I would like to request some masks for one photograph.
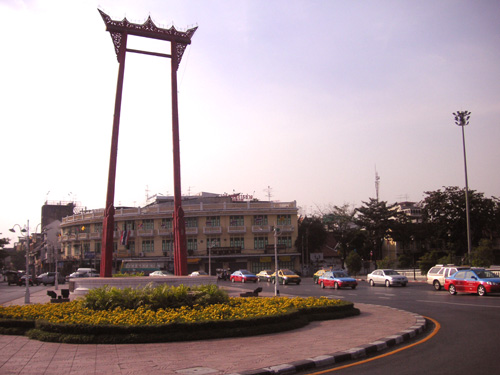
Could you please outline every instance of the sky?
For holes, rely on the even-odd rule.
[[[144,23],[149,15],[158,27],[198,28],[183,56],[177,73],[182,187],[183,195],[203,192],[249,194],[260,200],[296,201],[302,214],[325,212],[334,205],[349,204],[356,207],[376,196],[375,177],[380,176],[379,198],[390,203],[422,200],[427,192],[450,186],[465,186],[464,160],[461,128],[454,124],[453,111],[471,111],[470,123],[465,129],[469,188],[484,193],[486,197],[500,196],[500,34],[499,30],[500,2],[495,0],[350,1],[346,0],[216,0],[99,0],[0,0],[0,128],[2,185],[0,199],[0,237],[17,238],[9,230],[15,223],[36,230],[45,201],[75,201],[86,209],[104,208],[105,203],[118,65],[112,41],[97,8],[116,20]],[[127,53],[118,152],[115,206],[144,206],[147,195],[173,195],[170,59]],[[170,44],[130,37],[128,47],[170,53]]]

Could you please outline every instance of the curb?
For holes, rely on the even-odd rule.
[[[368,344],[352,348],[348,350],[338,352],[328,355],[322,355],[317,357],[309,358],[288,363],[259,369],[233,373],[228,375],[277,375],[292,374],[323,367],[348,361],[357,360],[367,357],[369,355],[382,351],[400,344],[413,338],[424,331],[426,327],[426,322],[425,318],[417,314],[413,314],[416,319],[415,324],[407,329],[394,335],[388,336]],[[404,310],[392,308],[399,312]]]

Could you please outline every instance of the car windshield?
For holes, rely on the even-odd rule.
[[[289,270],[285,269],[281,271],[283,272],[282,273],[285,275],[295,275],[295,273]]]
[[[252,273],[250,271],[246,270],[241,270],[241,273],[244,275],[252,275]]]
[[[336,272],[335,274],[334,272],[334,277],[338,278],[347,277],[349,276],[346,273],[342,272]]]
[[[499,278],[499,276],[498,276],[491,271],[486,270],[482,270],[480,271],[476,271],[477,276],[482,279],[497,278]]]
[[[399,275],[398,272],[391,270],[386,270],[384,271],[385,275]]]

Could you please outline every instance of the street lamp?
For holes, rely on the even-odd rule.
[[[470,224],[469,208],[468,187],[468,183],[467,164],[466,155],[465,136],[464,127],[469,124],[471,112],[467,111],[458,111],[452,114],[455,116],[455,123],[462,128],[463,150],[464,159],[465,179],[465,190],[466,212],[467,234],[468,260],[470,264],[471,258],[471,247]]]
[[[211,275],[211,252],[212,248],[216,246],[217,244],[217,243],[214,239],[208,246],[209,256],[208,263],[209,261],[209,266],[208,271],[210,277]]]
[[[15,233],[15,226],[19,227],[19,228],[22,233],[26,233],[26,277],[25,282],[26,286],[25,293],[25,304],[30,304],[29,278],[30,277],[29,270],[29,250],[30,246],[29,239],[29,221],[28,219],[26,229],[21,228],[20,224],[16,224],[10,229],[9,230],[14,233]]]

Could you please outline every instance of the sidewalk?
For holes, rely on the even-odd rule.
[[[361,311],[361,315],[340,320],[314,322],[303,328],[283,333],[247,337],[173,343],[106,345],[81,345],[38,342],[21,336],[0,336],[0,374],[62,374],[66,375],[95,374],[128,374],[145,373],[149,375],[170,374],[190,375],[221,374],[289,374],[306,369],[313,369],[347,360],[356,359],[403,342],[423,331],[426,319],[413,313],[382,306],[363,304],[355,304]],[[31,303],[47,303],[49,298],[44,291],[31,294]],[[229,286],[224,288],[233,296],[236,292]],[[24,304],[24,298],[8,303]]]

